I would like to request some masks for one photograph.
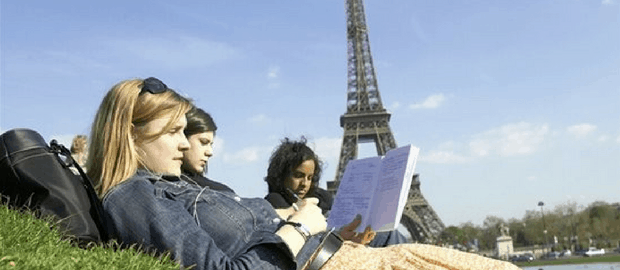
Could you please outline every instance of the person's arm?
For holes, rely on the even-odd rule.
[[[361,221],[361,216],[356,216],[350,223],[344,226],[337,231],[343,239],[366,245],[370,243],[374,238],[376,236],[376,232],[372,230],[371,226],[366,227],[364,231],[360,233],[355,232],[356,228],[360,225]],[[319,203],[318,205],[322,210],[323,214],[327,216],[328,215],[334,200],[332,195],[326,190],[317,187],[311,196],[319,199]]]
[[[318,186],[310,196],[315,197],[319,199],[319,203],[318,205],[322,210],[323,215],[327,217],[333,203],[333,196],[326,190],[319,187]]]
[[[338,232],[344,240],[349,240],[357,243],[366,244],[370,243],[374,238],[376,234],[370,227],[365,228],[364,232],[358,233],[355,231],[361,222],[361,216],[356,216],[350,223],[337,230]],[[284,198],[281,194],[273,192],[268,194],[265,198],[275,209],[279,216],[283,219],[287,219],[297,212]],[[331,197],[327,191],[317,189],[311,198],[305,199],[297,203],[297,207],[303,206],[308,199],[311,199],[313,203],[315,199],[317,204],[322,211],[324,213],[330,209],[332,200]],[[320,206],[323,199],[326,203],[321,208]]]
[[[183,266],[196,265],[196,269],[287,269],[294,266],[293,256],[286,246],[297,247],[300,236],[292,233],[290,226],[283,226],[278,233],[286,244],[280,243],[256,245],[243,254],[235,258],[228,257],[215,243],[211,236],[199,226],[185,208],[182,202],[165,199],[160,199],[155,196],[156,191],[153,185],[145,181],[134,181],[126,186],[109,194],[104,201],[106,216],[114,225],[121,241],[128,243],[143,243],[147,246],[154,246],[160,251],[171,251],[174,259],[180,261]]]
[[[278,193],[273,192],[268,194],[265,198],[272,206],[281,218],[286,220],[290,216],[297,211],[291,204],[286,201],[282,195]]]
[[[317,205],[319,200],[315,198],[308,198],[298,203],[298,210],[297,210],[287,218],[287,221],[295,223],[302,223],[309,231],[310,235],[314,235],[320,232],[325,231],[326,227],[326,221],[321,213],[321,209]],[[296,255],[304,244],[306,239],[291,225],[285,225],[276,233],[285,240],[292,252]]]
[[[274,209],[279,216],[283,219],[285,220],[289,218],[296,210],[291,206],[291,207],[279,209]]]

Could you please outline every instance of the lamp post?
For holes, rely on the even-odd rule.
[[[547,244],[547,232],[545,222],[543,206],[544,206],[544,202],[540,201],[537,205],[541,207],[542,219],[543,223],[543,227],[544,231],[543,230],[545,241],[545,242],[543,246],[543,257],[546,252],[545,247]]]

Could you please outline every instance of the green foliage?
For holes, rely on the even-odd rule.
[[[591,219],[598,219],[610,217],[614,214],[612,214],[612,209],[609,208],[609,205],[605,204],[597,203],[592,203],[594,204],[589,207],[589,211],[588,211],[590,220]]]
[[[449,226],[449,227],[445,229],[442,233],[441,238],[446,242],[450,244],[461,243],[462,243],[468,240],[467,235],[466,236],[464,230],[458,227],[454,226]]]
[[[156,257],[151,254],[147,254],[134,247],[121,249],[118,244],[111,242],[104,245],[93,245],[84,249],[77,247],[66,237],[61,234],[50,219],[46,220],[34,218],[29,212],[11,210],[5,205],[0,205],[0,256],[0,269],[7,269],[43,269],[179,269],[179,265],[175,263],[167,256]]]
[[[487,216],[483,222],[483,226],[475,226],[470,222],[455,226],[448,227],[442,235],[442,241],[446,243],[456,240],[460,243],[469,242],[475,239],[480,239],[480,249],[492,250],[495,246],[496,239],[500,234],[497,226],[502,223],[507,224],[515,248],[536,245],[542,245],[546,243],[554,243],[554,236],[559,241],[554,249],[559,250],[573,247],[577,249],[585,248],[589,246],[608,247],[617,247],[620,240],[620,203],[610,204],[598,201],[586,207],[579,206],[574,202],[568,202],[558,206],[552,211],[544,211],[544,224],[541,211],[528,210],[522,219],[511,219],[507,222],[497,216]],[[546,228],[547,234],[542,233]]]

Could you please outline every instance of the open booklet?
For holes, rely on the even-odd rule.
[[[417,147],[409,145],[390,150],[383,157],[379,156],[349,161],[346,167],[327,221],[329,227],[339,228],[351,222],[358,213],[362,216],[362,222],[356,231],[361,232],[369,225],[376,232],[395,230],[400,222],[403,210],[406,203],[419,151]]]

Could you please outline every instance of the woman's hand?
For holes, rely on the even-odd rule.
[[[317,206],[319,201],[317,198],[306,198],[301,201],[297,201],[297,206],[299,210],[293,213],[287,220],[293,222],[298,222],[304,224],[310,231],[311,235],[321,232],[326,230],[327,225],[325,217],[322,214],[321,209]]]
[[[359,213],[353,220],[352,222],[344,226],[339,230],[340,234],[343,239],[366,245],[371,242],[374,238],[376,234],[369,225],[365,228],[364,232],[360,233],[355,232],[356,228],[360,225],[362,219]]]
[[[308,198],[297,202],[297,207],[298,211],[295,211],[287,220],[291,222],[302,223],[309,231],[311,235],[314,235],[325,230],[327,225],[325,217],[321,214],[321,209],[317,206],[318,202],[318,198]],[[288,225],[280,228],[276,233],[278,235],[285,241],[292,253],[296,256],[299,251],[305,243],[306,237],[299,233],[293,226]]]
[[[276,213],[280,216],[281,219],[286,220],[293,214],[297,211],[291,206],[291,207],[279,209],[275,209]]]

